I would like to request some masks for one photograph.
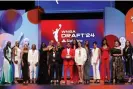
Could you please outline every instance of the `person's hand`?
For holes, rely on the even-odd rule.
[[[12,61],[9,60],[9,64],[12,64]]]
[[[94,62],[94,65],[98,64],[96,63],[98,62]]]
[[[16,65],[17,63],[18,65],[18,61],[14,61]]]
[[[30,63],[28,62],[29,67],[30,65]]]
[[[24,66],[24,63],[22,61],[22,66]]]
[[[38,62],[34,65],[37,66],[38,66]]]
[[[55,62],[55,59],[53,59],[53,62]]]

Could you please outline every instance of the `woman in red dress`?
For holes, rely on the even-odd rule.
[[[109,51],[109,47],[106,39],[104,38],[102,41],[101,55],[101,80],[103,80],[105,82],[109,82],[110,78],[110,68],[109,65],[110,67],[109,63],[110,55]]]
[[[78,73],[78,69],[76,65],[76,63],[74,63],[73,70],[73,81],[74,83],[78,83],[79,77]],[[76,39],[73,39],[72,44],[72,50],[73,48],[75,52],[76,48],[78,48],[78,43]]]

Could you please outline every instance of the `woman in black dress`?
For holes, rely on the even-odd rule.
[[[28,54],[29,48],[28,50],[28,45],[25,44],[23,49],[22,52],[22,68],[23,82],[24,84],[28,84],[29,76],[29,68],[28,65],[29,67],[28,62]]]
[[[47,47],[45,43],[43,43],[41,44],[40,53],[39,66],[38,79],[38,83],[41,84],[48,84],[50,82],[48,72],[48,68],[47,59],[47,55],[48,51]]]
[[[73,80],[75,84],[78,83],[79,79],[78,70],[76,63],[74,63],[73,70]],[[74,49],[74,52],[78,47],[78,43],[76,38],[73,38],[72,43],[72,49]]]
[[[125,47],[123,51],[123,56],[125,60],[126,74],[127,74],[129,78],[128,83],[131,83],[132,79],[132,57],[133,51],[130,41],[127,40],[126,43]]]

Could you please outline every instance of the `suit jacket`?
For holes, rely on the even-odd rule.
[[[35,50],[34,52],[31,50],[29,50],[28,55],[28,62],[31,64],[36,64],[37,63],[39,58],[39,54],[38,50]]]
[[[49,63],[49,65],[53,63],[59,63],[60,59],[60,55],[59,52],[55,52],[55,57],[53,57],[53,53],[52,51],[49,55],[48,65]],[[55,61],[56,62],[53,61],[54,59]]]
[[[63,61],[64,60],[63,64],[64,62],[64,65],[74,65],[74,61],[75,51],[74,50],[70,48],[70,53],[68,54],[70,54],[72,58],[68,60],[66,58],[67,52],[67,48],[65,48],[62,52],[61,56],[62,56]]]
[[[125,59],[130,58],[132,58],[133,50],[132,46],[131,48],[130,46],[126,51],[126,48],[123,49],[123,56]]]
[[[85,61],[87,60],[87,56],[85,48],[80,48],[82,49],[77,48],[75,51],[75,61],[77,65],[84,65]],[[80,51],[80,56],[79,54]]]

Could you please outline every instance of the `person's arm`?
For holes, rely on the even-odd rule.
[[[78,58],[77,53],[77,48],[75,51],[75,55],[74,59],[77,64],[77,56]]]
[[[98,60],[102,59],[101,58],[101,52],[99,48],[98,51],[98,57],[96,61],[97,64]]]
[[[39,53],[37,49],[36,51],[36,62],[35,63],[37,67],[38,65],[39,57]]]
[[[31,54],[30,56],[30,51],[29,49],[28,56],[28,62],[30,66]]]
[[[83,47],[83,56],[84,54],[83,58],[84,64],[86,62],[87,58],[87,52]]]
[[[117,55],[119,56],[123,56],[123,50],[124,49],[120,48],[121,52],[121,53]]]
[[[12,58],[15,63],[15,46],[12,50]]]
[[[5,59],[7,59],[10,64],[10,61],[6,55],[6,48],[4,48],[4,55]]]

